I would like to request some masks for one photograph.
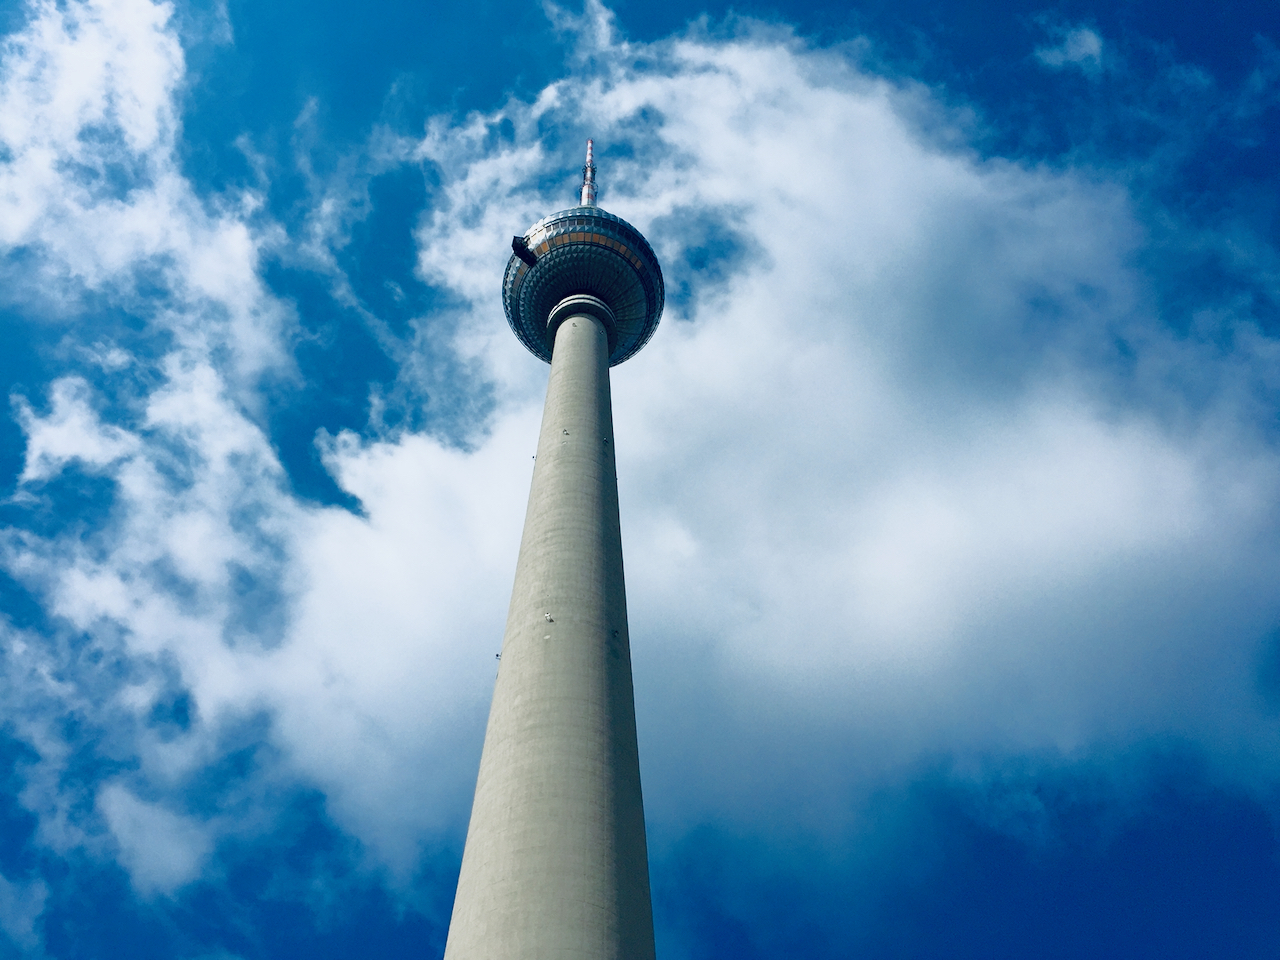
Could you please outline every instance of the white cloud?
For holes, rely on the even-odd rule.
[[[90,387],[81,377],[64,377],[52,384],[50,401],[51,409],[47,417],[38,417],[24,400],[17,403],[17,416],[27,436],[27,452],[25,466],[19,478],[20,483],[46,480],[56,475],[68,461],[79,461],[87,466],[101,468],[132,453],[138,446],[137,438],[120,428],[103,424],[90,405]]]
[[[1207,405],[1189,410],[1184,397],[1240,367],[1264,379],[1273,346],[1249,334],[1232,355],[1164,332],[1146,278],[1131,266],[1144,234],[1119,185],[945,150],[911,122],[927,92],[860,75],[838,58],[766,32],[731,41],[699,38],[595,48],[598,72],[486,117],[472,116],[455,137],[433,129],[423,147],[445,170],[447,204],[429,214],[420,233],[423,271],[475,303],[461,339],[515,395],[532,395],[526,360],[501,323],[496,267],[483,256],[535,217],[571,201],[535,190],[534,170],[555,160],[572,170],[576,138],[550,156],[533,133],[493,151],[482,130],[508,118],[519,132],[539,123],[596,136],[604,206],[641,226],[662,256],[670,281],[691,280],[693,300],[673,302],[652,345],[615,373],[615,407],[641,713],[662,713],[644,750],[664,790],[690,799],[689,768],[743,777],[753,754],[809,756],[802,730],[855,743],[891,766],[938,750],[1072,751],[1166,735],[1187,737],[1252,776],[1258,758],[1276,755],[1276,728],[1260,714],[1251,661],[1280,604],[1273,582],[1277,557],[1257,531],[1274,529],[1280,462],[1249,401],[1228,384]],[[713,285],[680,263],[686,247],[701,244],[708,219],[738,245],[726,281]],[[834,799],[866,765],[854,760],[829,786]],[[728,732],[698,712],[717,702]],[[795,782],[768,785],[785,807]],[[724,790],[707,775],[700,803]],[[1132,362],[1112,349],[1118,339],[1134,348]],[[1078,38],[1070,48],[1086,60],[1091,47]],[[750,704],[769,704],[757,726]]]
[[[253,193],[198,199],[179,171],[175,149],[180,129],[175,94],[184,74],[183,51],[171,27],[172,6],[147,0],[92,0],[78,3],[36,2],[24,29],[4,39],[0,61],[0,251],[25,251],[28,256],[4,271],[11,297],[42,313],[73,314],[84,291],[109,291],[197,349],[226,348],[237,362],[224,372],[239,382],[285,360],[278,337],[288,314],[268,295],[256,272],[259,242],[251,219],[260,201]],[[169,297],[150,292],[140,299],[135,286],[139,270],[146,273],[149,292],[160,284]]]
[[[98,793],[98,804],[121,851],[121,862],[128,870],[135,887],[144,895],[167,894],[196,879],[212,848],[211,838],[202,824],[168,810],[159,805],[141,800],[119,783],[109,783]]]
[[[1075,27],[1056,31],[1060,40],[1055,46],[1035,48],[1035,56],[1043,65],[1055,69],[1074,67],[1089,75],[1094,75],[1102,69],[1103,61],[1103,42],[1101,36],[1090,27]]]
[[[0,930],[27,956],[41,956],[41,937],[36,928],[36,923],[43,911],[48,895],[47,885],[41,880],[35,880],[28,883],[15,883],[0,874]]]
[[[264,646],[276,644],[291,585],[280,569],[281,545],[296,514],[270,443],[245,412],[258,405],[256,386],[263,370],[288,371],[282,335],[290,313],[268,293],[257,272],[260,247],[277,236],[270,225],[257,223],[254,195],[199,198],[178,171],[176,97],[184,67],[167,3],[107,0],[71,4],[34,3],[24,28],[4,40],[0,70],[0,241],[8,292],[34,319],[49,318],[69,357],[88,359],[96,370],[58,377],[48,388],[48,413],[40,416],[21,398],[15,407],[28,441],[18,498],[27,500],[70,462],[114,480],[115,506],[82,536],[75,522],[44,537],[13,526],[3,533],[5,567],[39,593],[55,620],[51,636],[16,639],[6,678],[10,702],[24,704],[18,731],[41,758],[27,769],[22,801],[40,817],[39,839],[60,854],[81,846],[100,852],[100,833],[84,812],[95,787],[67,774],[71,746],[57,718],[75,712],[95,752],[137,764],[141,782],[160,796],[217,756],[219,733],[227,724],[264,708],[240,677]],[[167,890],[198,875],[206,842],[158,806],[154,818],[173,849],[154,863],[145,852],[146,807],[109,788],[101,797],[118,835],[121,856],[142,889]],[[196,692],[191,730],[175,735],[154,729],[148,718],[175,670]],[[149,324],[145,342],[167,344],[165,355],[130,354],[101,320],[104,303]],[[88,655],[119,670],[86,669],[68,629],[83,638]],[[94,308],[82,314],[82,299],[91,291]]]

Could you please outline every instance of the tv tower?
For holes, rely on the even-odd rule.
[[[654,333],[664,305],[664,283],[659,263],[645,238],[631,225],[597,207],[593,145],[588,139],[580,205],[545,217],[514,241],[502,284],[507,320],[521,343],[551,367],[524,531],[444,960],[654,960],[654,939],[629,648],[608,368],[637,353]]]

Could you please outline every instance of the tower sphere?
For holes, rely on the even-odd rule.
[[[557,305],[570,295],[589,296],[604,302],[612,313],[614,322],[605,324],[609,337],[609,365],[614,366],[636,354],[654,334],[664,306],[664,281],[658,261],[646,239],[629,223],[589,202],[553,214],[535,223],[524,236],[512,239],[514,252],[504,274],[503,293],[506,318],[517,337],[534,355],[550,363],[555,332],[547,326]],[[590,193],[584,184],[584,198],[594,199],[594,170],[588,157]]]

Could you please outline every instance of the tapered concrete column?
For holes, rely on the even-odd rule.
[[[654,943],[628,637],[609,382],[609,340],[601,320],[578,313],[563,320],[555,332],[549,384],[514,587],[445,956],[446,960],[654,960]]]

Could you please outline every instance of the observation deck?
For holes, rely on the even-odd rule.
[[[616,366],[637,353],[653,335],[663,310],[665,294],[663,276],[657,259],[646,239],[631,224],[588,201],[538,220],[523,237],[513,237],[513,251],[503,278],[503,295],[506,317],[515,335],[533,354],[550,363],[553,345],[547,330],[549,316],[558,303],[571,295],[587,295],[603,301],[612,311],[615,322],[609,330],[609,366]],[[594,168],[589,151],[584,175],[583,200],[595,201]]]

